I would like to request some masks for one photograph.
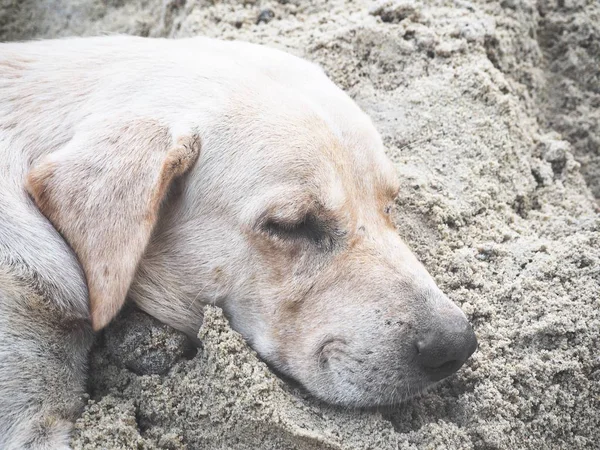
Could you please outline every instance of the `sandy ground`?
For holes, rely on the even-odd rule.
[[[397,202],[398,231],[421,258],[443,290],[462,307],[474,323],[481,348],[461,372],[422,397],[395,408],[376,411],[349,411],[322,405],[273,375],[213,308],[208,308],[200,335],[204,346],[196,352],[184,337],[135,310],[129,310],[101,337],[91,359],[91,399],[76,427],[73,448],[324,449],[472,448],[483,449],[599,448],[600,435],[600,219],[597,201],[600,196],[600,4],[595,0],[412,1],[320,0],[238,1],[179,0],[0,0],[0,38],[6,40],[115,32],[174,37],[200,34],[230,39],[237,38],[277,46],[317,62],[374,118],[404,185]]]

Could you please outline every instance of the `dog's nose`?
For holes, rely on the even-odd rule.
[[[477,347],[477,340],[474,332],[467,320],[461,317],[460,320],[444,321],[438,326],[422,334],[417,341],[416,345],[418,353],[417,357],[422,369],[432,381],[438,381],[456,372],[475,351]]]

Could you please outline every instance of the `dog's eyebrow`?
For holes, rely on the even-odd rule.
[[[307,197],[302,199],[290,199],[284,202],[280,202],[272,204],[263,211],[259,218],[259,223],[263,223],[269,220],[282,223],[292,224],[304,221],[309,217],[317,221],[324,221],[332,216],[331,211],[329,211],[319,202],[313,198]]]
[[[401,184],[395,169],[389,165],[378,165],[372,179],[373,186],[374,184],[375,193],[378,203],[388,203],[396,198],[400,192]]]
[[[386,201],[393,200],[399,195],[401,187],[399,180],[395,177],[387,178],[389,177],[384,177],[381,181],[383,185],[382,189],[384,193]]]
[[[377,188],[375,193],[378,207],[384,207],[390,204],[390,202],[393,202],[399,194],[400,190],[400,183],[389,183],[387,182]]]

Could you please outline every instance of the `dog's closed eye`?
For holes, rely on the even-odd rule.
[[[308,214],[298,221],[286,221],[278,219],[269,219],[264,223],[263,228],[268,234],[283,239],[306,239],[317,244],[322,239],[325,233],[325,227],[312,215]]]
[[[271,237],[285,241],[297,243],[305,242],[315,245],[320,249],[327,250],[331,248],[341,233],[335,231],[333,227],[313,214],[307,214],[297,221],[288,221],[273,218],[265,220],[261,229]]]

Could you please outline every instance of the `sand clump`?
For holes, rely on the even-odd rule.
[[[600,438],[600,219],[597,199],[600,195],[600,95],[599,4],[594,1],[412,1],[320,0],[238,1],[52,0],[0,0],[0,36],[6,40],[113,32],[172,37],[203,35],[269,44],[318,62],[374,119],[403,183],[396,210],[397,229],[425,264],[443,290],[465,310],[475,327],[481,347],[464,369],[432,391],[397,408],[374,411],[350,411],[323,405],[273,375],[213,308],[208,308],[200,336],[203,345],[196,353],[184,337],[135,310],[126,311],[98,342],[91,361],[90,400],[76,427],[73,448],[358,449],[435,448],[485,449],[596,448]]]
[[[152,375],[157,349],[151,342],[140,341],[139,376],[126,368],[121,357],[121,344],[99,346],[92,359],[92,383],[96,400],[91,400],[78,424],[73,444],[75,448],[153,448],[275,449],[298,448],[306,449],[391,448],[398,440],[391,424],[380,416],[363,412],[339,410],[312,402],[302,393],[279,380],[244,342],[240,335],[232,330],[218,308],[206,307],[204,324],[198,333],[203,345],[198,354],[191,359],[181,358],[166,376]],[[155,321],[153,335],[181,336]],[[132,318],[139,319],[144,313],[132,311],[123,315],[113,330]],[[136,324],[124,333],[144,339],[148,334],[141,333]]]

